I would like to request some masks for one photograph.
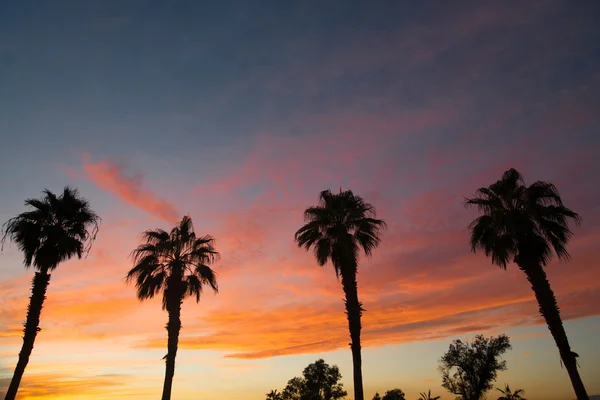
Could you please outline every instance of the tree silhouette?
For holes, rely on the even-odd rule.
[[[281,393],[280,393],[276,390],[271,390],[266,396],[266,400],[282,400],[282,398]]]
[[[559,259],[570,259],[566,246],[572,234],[568,226],[568,219],[580,223],[579,215],[563,205],[561,197],[553,184],[541,181],[535,182],[529,186],[525,185],[522,175],[513,168],[503,174],[502,179],[485,188],[478,189],[474,197],[466,200],[466,206],[474,206],[483,214],[470,223],[472,252],[481,250],[492,259],[492,263],[506,269],[507,263],[513,261],[525,274],[532,287],[539,305],[539,310],[546,322],[559,350],[561,358],[567,370],[578,400],[587,400],[588,396],[577,368],[577,354],[572,351],[560,316],[559,308],[544,269],[555,252]]]
[[[310,364],[303,370],[303,377],[295,377],[289,380],[286,386],[277,399],[284,400],[336,400],[344,398],[347,394],[340,382],[342,376],[339,371],[339,369],[336,365],[330,366],[322,359],[320,359]],[[277,391],[271,391],[268,396],[277,394]]]
[[[379,393],[377,392],[376,392],[372,400],[381,400],[381,397]]]
[[[504,390],[497,388],[496,389],[502,393],[502,396],[498,397],[498,399],[496,400],[526,400],[525,398],[520,395],[524,394],[524,390],[523,389],[519,389],[513,392],[511,390],[508,384],[506,384]]]
[[[442,374],[442,386],[462,400],[481,400],[487,391],[493,388],[492,383],[496,379],[498,371],[506,370],[506,362],[499,360],[500,356],[512,347],[506,334],[496,337],[486,338],[481,335],[477,335],[472,343],[464,342],[460,340],[454,340],[449,347],[449,350],[441,357],[439,368]]]
[[[134,280],[137,291],[137,297],[141,300],[151,299],[159,292],[163,291],[162,308],[168,311],[168,322],[166,326],[168,334],[168,351],[166,357],[166,370],[162,396],[162,400],[170,400],[181,321],[180,317],[181,305],[186,297],[193,295],[198,303],[204,286],[209,285],[216,294],[218,290],[215,272],[209,267],[219,255],[214,248],[214,239],[210,236],[196,237],[190,217],[185,216],[179,224],[169,233],[161,229],[144,231],[143,236],[144,243],[138,246],[132,253],[134,266],[126,276],[127,282]]]
[[[36,271],[32,283],[32,293],[24,326],[23,343],[15,370],[4,400],[13,400],[16,396],[23,375],[33,349],[36,336],[40,330],[39,325],[41,313],[52,271],[62,262],[76,256],[80,258],[89,251],[98,231],[101,219],[92,211],[87,200],[79,196],[77,188],[65,187],[62,194],[58,196],[46,189],[41,199],[27,199],[24,204],[32,209],[8,220],[3,226],[2,246],[7,238],[16,243],[24,255],[24,264],[26,268],[33,266]]]
[[[393,389],[386,392],[383,397],[382,400],[405,400],[405,394],[401,389],[395,388],[397,389]]]
[[[375,218],[376,214],[373,206],[351,191],[344,191],[340,190],[339,194],[333,194],[329,189],[320,193],[318,205],[305,210],[304,218],[307,223],[295,233],[295,239],[299,247],[303,247],[307,250],[312,249],[319,265],[324,266],[330,259],[334,267],[337,277],[341,276],[342,285],[346,298],[345,303],[350,333],[353,364],[354,400],[364,400],[362,377],[361,345],[360,340],[362,305],[359,301],[356,278],[359,253],[361,247],[368,257],[379,244],[381,230],[386,226],[384,221]]]
[[[307,395],[307,391],[305,381],[303,378],[297,377],[293,377],[295,378],[290,379],[281,394],[282,400],[304,400]]]
[[[425,392],[420,393],[420,397],[419,400],[439,400],[440,398],[440,396],[431,397],[431,392],[429,389],[428,393],[423,393]]]

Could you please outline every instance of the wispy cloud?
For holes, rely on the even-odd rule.
[[[139,208],[158,218],[171,222],[177,221],[180,217],[177,207],[168,201],[159,197],[149,189],[144,187],[142,174],[132,175],[128,175],[123,166],[110,160],[101,160],[95,163],[91,161],[91,155],[85,153],[82,160],[83,164],[83,173],[85,177],[91,181],[101,189],[109,192],[114,195],[122,201],[128,204]]]
[[[74,376],[74,374],[48,373],[30,373],[25,375],[19,389],[19,398],[26,399],[47,399],[59,397],[62,398],[85,399],[100,395],[104,398],[113,398],[138,392],[141,389],[134,390],[127,388],[134,376],[113,374],[82,376]],[[0,378],[0,395],[4,395],[10,382],[10,378]]]

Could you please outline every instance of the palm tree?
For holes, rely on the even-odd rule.
[[[439,400],[440,398],[440,396],[431,397],[431,393],[429,389],[428,393],[420,393],[420,399],[418,400]]]
[[[13,400],[16,396],[23,375],[33,349],[36,336],[40,330],[39,325],[41,312],[50,278],[50,273],[62,262],[76,256],[80,258],[89,251],[98,231],[101,219],[92,211],[87,200],[79,196],[77,189],[66,186],[59,196],[46,189],[42,198],[36,199],[27,199],[24,204],[32,209],[8,220],[3,226],[2,245],[7,238],[16,243],[24,255],[24,265],[27,269],[32,266],[36,270],[32,283],[32,290],[24,330],[23,343],[15,370],[6,395],[5,400]]]
[[[126,277],[127,283],[134,279],[137,290],[137,298],[142,301],[151,298],[163,291],[162,308],[168,312],[168,322],[166,326],[168,334],[168,351],[166,357],[166,371],[163,389],[162,400],[170,400],[181,321],[180,318],[182,301],[189,296],[194,296],[198,303],[204,286],[209,285],[216,294],[218,290],[215,272],[209,266],[220,256],[214,248],[214,238],[210,236],[196,237],[190,216],[185,216],[179,224],[169,233],[161,229],[145,231],[142,236],[144,243],[138,246],[132,253],[134,266],[128,273]]]
[[[488,187],[478,189],[474,197],[466,200],[465,206],[475,206],[482,214],[470,224],[472,251],[482,250],[486,256],[491,256],[492,262],[505,270],[507,263],[513,261],[524,272],[532,287],[539,305],[539,309],[547,324],[559,350],[560,355],[569,375],[578,400],[588,400],[588,395],[577,369],[577,354],[571,350],[560,315],[556,299],[548,281],[544,269],[555,252],[559,259],[569,259],[569,254],[565,247],[572,235],[568,225],[568,219],[580,222],[578,214],[563,205],[561,197],[553,184],[541,181],[535,182],[529,186],[525,185],[522,175],[513,168],[504,173],[501,179]]]
[[[498,399],[496,400],[526,400],[525,398],[520,395],[524,394],[524,390],[523,389],[519,389],[513,392],[511,390],[508,384],[506,384],[504,390],[497,388],[496,389],[502,393],[502,396],[498,397]]]
[[[373,206],[351,191],[344,191],[340,190],[339,194],[333,194],[329,189],[320,193],[318,205],[305,210],[304,218],[307,223],[295,233],[295,240],[299,247],[304,247],[307,251],[312,247],[318,264],[323,267],[330,259],[332,263],[337,277],[341,275],[342,285],[346,298],[345,303],[351,340],[351,348],[353,360],[354,400],[364,400],[361,364],[361,347],[360,340],[362,305],[358,299],[356,275],[360,247],[368,257],[380,242],[380,231],[387,226],[383,220],[375,219],[376,214]]]

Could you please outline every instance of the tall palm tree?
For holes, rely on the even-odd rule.
[[[77,189],[66,186],[59,196],[46,189],[42,198],[36,199],[27,199],[24,204],[32,209],[22,213],[8,220],[3,226],[2,245],[7,238],[16,243],[24,255],[24,264],[26,268],[32,267],[36,270],[32,283],[32,290],[24,330],[23,343],[15,370],[6,395],[5,400],[13,400],[16,396],[23,375],[33,349],[36,336],[40,330],[39,325],[41,312],[50,278],[50,273],[62,262],[76,256],[80,258],[89,251],[98,231],[101,219],[92,211],[87,200],[79,196]]]
[[[386,226],[385,221],[375,218],[376,214],[373,206],[351,191],[344,191],[340,190],[336,195],[329,190],[321,191],[319,198],[319,202],[317,206],[307,208],[304,213],[304,217],[306,224],[295,233],[295,240],[299,247],[303,247],[307,250],[312,249],[319,265],[323,266],[331,259],[337,278],[341,277],[342,285],[346,298],[345,303],[351,340],[351,348],[353,360],[354,400],[364,400],[362,379],[360,334],[361,326],[362,305],[358,298],[356,275],[360,247],[368,257],[380,242],[380,233]]]
[[[559,350],[560,355],[569,375],[578,400],[588,400],[588,395],[578,372],[576,354],[571,350],[560,315],[556,299],[548,281],[544,269],[555,252],[559,259],[569,259],[566,246],[572,234],[568,226],[568,219],[580,223],[579,215],[563,205],[561,197],[553,184],[541,181],[535,182],[529,186],[525,185],[522,175],[513,168],[504,173],[501,179],[488,187],[478,189],[474,197],[466,200],[466,206],[475,206],[482,214],[469,225],[472,251],[482,250],[486,256],[491,256],[492,262],[505,270],[507,263],[512,261],[524,272],[532,287],[539,305],[539,309],[547,324]]]
[[[142,236],[144,243],[138,246],[132,253],[134,266],[128,273],[126,277],[127,283],[134,279],[137,290],[137,298],[142,301],[150,298],[163,291],[162,308],[168,312],[168,321],[166,328],[168,335],[168,351],[166,357],[166,370],[162,396],[162,400],[170,400],[175,367],[175,360],[178,347],[178,340],[181,327],[181,306],[185,297],[192,296],[199,302],[203,287],[207,285],[218,293],[216,274],[209,266],[218,258],[219,254],[214,247],[214,238],[210,236],[196,237],[191,218],[186,215],[179,224],[169,233],[161,229],[145,231]]]
[[[419,394],[421,395],[420,396],[419,400],[439,400],[440,398],[440,396],[431,397],[431,392],[429,389],[428,393],[423,392]]]
[[[506,384],[504,390],[497,388],[495,388],[503,394],[496,400],[527,400],[521,395],[525,393],[523,389],[519,389],[513,392],[511,390],[508,384]]]

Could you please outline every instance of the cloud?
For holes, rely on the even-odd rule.
[[[88,153],[83,155],[83,173],[85,177],[91,181],[101,189],[109,192],[127,204],[137,207],[158,218],[164,220],[171,222],[175,222],[180,218],[180,214],[176,206],[164,199],[159,198],[155,193],[148,189],[144,188],[142,176],[140,175],[128,176],[122,165],[109,160],[101,160],[95,163],[90,161],[91,157]]]
[[[473,332],[488,331],[543,323],[538,314],[533,294],[522,274],[512,267],[506,272],[495,267],[483,256],[469,254],[466,226],[471,216],[462,206],[444,200],[457,198],[452,191],[434,189],[412,196],[392,212],[385,203],[381,211],[387,213],[390,226],[373,258],[362,261],[359,271],[359,294],[366,310],[363,321],[363,342],[366,347],[458,336]],[[330,265],[318,267],[309,253],[297,248],[292,240],[294,230],[301,222],[301,207],[289,209],[265,197],[246,210],[229,214],[216,232],[223,260],[214,267],[219,274],[221,292],[217,295],[204,295],[199,305],[189,301],[184,304],[181,349],[223,350],[232,359],[257,359],[285,355],[324,352],[347,347],[348,335],[342,300],[343,293]],[[136,300],[134,288],[125,286],[122,278],[128,267],[124,265],[128,247],[116,245],[136,241],[127,231],[129,224],[116,224],[109,238],[96,248],[100,253],[57,270],[53,275],[42,317],[41,340],[60,350],[73,341],[107,341],[117,336],[135,348],[165,349],[166,343],[165,324],[167,314],[160,311],[160,301],[140,303]],[[600,314],[596,243],[599,231],[589,230],[576,235],[570,247],[573,257],[568,269],[555,262],[547,271],[565,320]],[[19,281],[5,281],[0,310],[2,321],[14,334],[9,341],[18,347],[21,324],[26,306],[29,277],[18,277]]]
[[[18,392],[19,398],[26,399],[36,399],[55,398],[59,396],[62,398],[87,398],[90,396],[103,396],[103,398],[114,398],[135,392],[130,388],[127,388],[131,383],[134,377],[129,375],[109,374],[100,375],[82,376],[78,374],[46,373],[28,373],[24,376]],[[10,378],[0,378],[0,395],[4,396],[10,382]]]
[[[558,182],[566,203],[590,218],[586,229],[578,229],[569,247],[573,256],[568,268],[557,262],[548,267],[548,275],[558,298],[564,320],[600,315],[598,303],[600,272],[595,264],[597,235],[595,205],[586,200],[595,177],[567,167],[574,160],[583,165],[598,165],[593,154],[578,149],[566,149],[557,163],[552,156],[556,150],[545,149],[526,157],[526,150],[495,154],[491,156],[474,154],[460,141],[446,149],[447,155],[436,164],[435,155],[418,158],[384,152],[395,132],[402,132],[401,122],[389,123],[390,130],[373,129],[381,133],[365,141],[364,136],[373,122],[368,120],[362,125],[350,116],[346,125],[323,140],[318,137],[284,138],[267,135],[258,137],[249,155],[197,189],[221,199],[235,198],[233,203],[221,202],[218,213],[204,212],[208,226],[213,226],[224,258],[219,265],[221,293],[198,306],[202,311],[186,324],[180,342],[183,349],[214,349],[227,352],[229,358],[256,359],[285,355],[315,353],[347,348],[348,336],[342,300],[343,293],[330,266],[318,267],[311,254],[297,248],[293,242],[293,233],[302,223],[302,209],[314,203],[319,190],[350,177],[353,189],[377,206],[378,214],[390,225],[372,259],[362,259],[359,271],[359,294],[365,306],[363,338],[366,347],[458,336],[482,331],[493,332],[519,326],[543,325],[531,290],[522,274],[512,266],[504,273],[483,256],[470,254],[467,226],[475,214],[463,207],[464,196],[472,195],[476,188],[495,182],[506,168],[515,166],[523,171],[528,183],[541,179]],[[165,337],[157,336],[138,340],[136,348],[165,348]],[[452,121],[454,117],[433,119],[416,130],[424,135],[430,130]],[[510,144],[511,148],[528,145],[530,137],[523,137]],[[499,114],[498,119],[510,118],[511,112]],[[383,170],[379,161],[386,167],[385,174],[369,173]],[[345,153],[345,147],[362,151]],[[317,127],[332,121],[316,121]],[[376,126],[386,126],[385,118]]]
[[[583,201],[593,177],[551,163],[546,152],[523,161],[519,153],[513,158],[479,159],[457,144],[450,155],[433,164],[436,155],[406,159],[385,151],[389,140],[397,140],[393,132],[404,132],[404,138],[411,138],[410,129],[423,134],[454,120],[454,114],[439,112],[413,111],[414,127],[407,113],[389,121],[360,120],[351,117],[334,122],[316,119],[310,123],[339,127],[325,139],[315,136],[293,138],[264,135],[256,138],[249,154],[199,186],[205,194],[202,208],[190,201],[198,232],[214,234],[223,259],[216,265],[221,289],[219,295],[205,295],[199,305],[186,302],[183,313],[182,348],[226,351],[229,358],[252,359],[329,351],[347,347],[348,335],[342,300],[343,293],[330,265],[318,268],[311,254],[297,248],[292,235],[302,223],[302,209],[314,203],[319,190],[348,178],[352,188],[378,207],[378,212],[390,225],[372,259],[361,259],[359,274],[359,295],[366,309],[363,326],[365,347],[432,339],[541,323],[532,292],[518,270],[501,271],[480,255],[470,255],[467,227],[474,214],[463,207],[463,196],[471,194],[477,187],[494,182],[514,160],[525,172],[529,183],[537,177],[535,163],[541,161],[545,173],[541,178],[562,183],[559,188],[584,216],[594,210],[595,204]],[[166,317],[157,301],[140,304],[122,279],[128,268],[125,260],[136,239],[128,229],[136,224],[112,220],[110,237],[97,245],[86,270],[79,261],[55,273],[42,319],[45,328],[40,337],[54,343],[91,340],[104,341],[117,334],[135,349],[165,349],[167,339],[163,328]],[[590,227],[578,231],[570,247],[574,256],[567,270],[556,263],[549,268],[549,276],[566,320],[598,315],[597,254],[594,245],[599,233]],[[116,165],[105,160],[95,164],[84,158],[84,171],[95,182],[106,175],[124,182],[128,179]],[[25,294],[6,309],[9,326],[19,328],[26,300]],[[594,165],[594,155],[575,149],[561,158],[564,166],[575,160],[584,165]],[[384,169],[369,159],[385,160],[387,174],[374,173]],[[367,140],[363,135],[372,129],[380,133]],[[206,204],[220,204],[216,211]],[[595,218],[585,221],[593,226]]]
[[[433,285],[420,291],[402,289],[395,291],[391,288],[379,297],[372,296],[363,306],[367,309],[363,318],[363,345],[367,347],[459,336],[469,333],[496,331],[518,326],[544,324],[538,313],[535,299],[524,278],[520,276],[514,278],[504,271],[480,268],[481,274],[472,281],[460,282],[444,286]],[[347,325],[341,300],[342,292],[339,286],[327,296],[320,295],[320,303],[308,302],[310,298],[300,293],[312,293],[310,287],[318,286],[318,278],[313,278],[299,294],[295,301],[286,305],[264,308],[269,304],[259,297],[253,307],[231,311],[222,308],[201,317],[202,335],[196,336],[192,333],[196,327],[188,325],[189,331],[183,334],[180,343],[182,349],[218,349],[231,352],[227,357],[243,359],[255,359],[286,355],[323,352],[345,348],[348,341]],[[600,288],[596,285],[591,289],[582,291],[578,289],[585,282],[573,282],[569,291],[558,296],[564,320],[600,314],[599,302]],[[165,338],[141,341],[138,347],[161,348],[165,346]],[[278,293],[272,289],[268,291],[274,298]],[[574,270],[586,270],[581,265]],[[471,262],[471,268],[480,264]]]

